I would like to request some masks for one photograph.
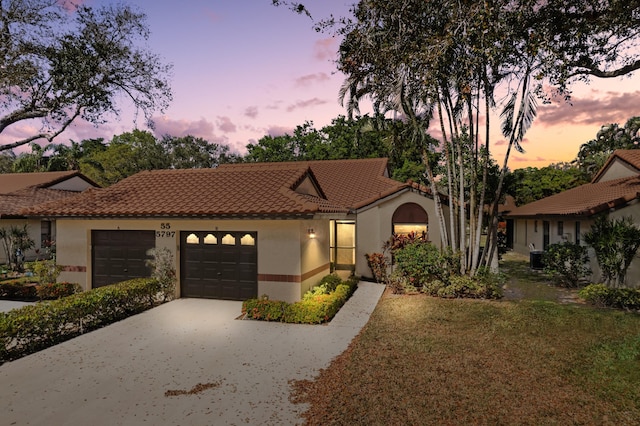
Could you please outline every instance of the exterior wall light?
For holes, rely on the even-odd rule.
[[[310,239],[312,239],[316,238],[316,234],[313,228],[308,228],[307,232]]]

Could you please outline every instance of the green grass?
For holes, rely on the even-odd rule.
[[[489,301],[465,300],[446,300],[424,296],[386,296],[380,301],[369,322],[347,351],[340,356],[314,381],[295,382],[293,400],[311,404],[306,416],[308,424],[351,424],[374,425],[405,424],[502,424],[506,425],[637,424],[640,417],[640,315],[621,311],[597,309],[575,304],[562,304],[547,300]]]

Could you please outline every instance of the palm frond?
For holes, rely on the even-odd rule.
[[[505,105],[500,115],[501,121],[502,119],[501,126],[502,133],[505,138],[511,138],[512,133],[514,128],[514,121],[515,109],[517,93],[513,92],[511,96],[508,101]]]

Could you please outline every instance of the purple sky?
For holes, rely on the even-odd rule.
[[[282,135],[309,120],[318,128],[330,123],[331,119],[346,113],[338,101],[338,91],[344,77],[336,72],[333,62],[340,41],[327,34],[317,33],[312,28],[313,22],[306,16],[293,13],[285,7],[273,7],[270,0],[187,0],[180,3],[154,0],[126,0],[146,13],[151,31],[150,48],[174,66],[172,84],[175,99],[166,113],[155,118],[157,135],[170,134],[174,136],[195,135],[217,143],[229,145],[233,150],[244,153],[244,147],[266,135]],[[604,83],[596,80],[589,86],[575,87],[573,105],[556,104],[539,108],[538,117],[523,144],[527,154],[513,153],[509,165],[511,169],[529,166],[543,167],[553,162],[568,161],[574,158],[581,144],[593,138],[602,124],[616,122],[623,124],[629,117],[640,114],[640,77],[632,77]],[[113,135],[132,130],[135,126],[130,109],[123,103],[124,112],[119,121],[112,121],[98,128],[83,122],[78,122],[57,140],[59,142],[99,137],[110,140]],[[304,3],[316,18],[347,15],[352,0],[305,0]],[[495,128],[492,144],[494,155],[501,165],[505,144],[499,132],[498,120],[494,118]],[[2,143],[18,135],[29,126],[23,124],[12,128],[3,135]],[[110,0],[85,0],[86,4],[97,6]]]

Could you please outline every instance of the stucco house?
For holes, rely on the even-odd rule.
[[[505,214],[513,223],[513,248],[516,252],[527,254],[532,250],[545,250],[550,244],[567,241],[583,244],[582,234],[590,231],[597,215],[606,214],[613,219],[630,216],[640,225],[640,150],[616,150],[590,183],[557,194],[516,208]],[[637,287],[640,282],[640,260],[635,259],[627,274],[627,286]],[[595,257],[591,251],[591,266],[594,273],[592,281],[600,280],[600,274]]]
[[[41,217],[34,218],[28,217],[21,212],[25,209],[56,200],[65,200],[75,196],[91,187],[98,187],[95,183],[77,171],[62,171],[58,172],[18,173],[0,174],[0,228],[8,229],[12,226],[22,226],[26,224],[30,236],[35,242],[35,248],[25,253],[26,260],[33,260],[40,254],[47,244],[56,239],[55,221],[45,215]],[[8,262],[3,247],[0,251],[0,265]]]
[[[214,169],[164,170],[141,172],[105,189],[90,189],[73,200],[48,203],[24,212],[30,216],[55,218],[57,223],[57,262],[65,268],[61,279],[80,283],[83,288],[89,289],[137,276],[148,276],[145,261],[150,248],[166,248],[173,254],[179,282],[177,296],[231,299],[243,299],[265,295],[272,299],[296,301],[323,276],[334,270],[351,272],[363,277],[371,277],[364,253],[380,251],[383,243],[395,232],[426,232],[432,241],[440,241],[438,226],[429,227],[429,218],[435,218],[434,202],[428,191],[411,184],[394,181],[388,177],[386,158],[315,161],[280,163],[250,163],[223,165]]]

